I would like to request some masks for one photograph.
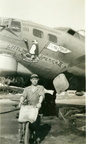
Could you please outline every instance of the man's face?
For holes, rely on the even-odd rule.
[[[38,83],[39,79],[37,78],[33,78],[29,81],[31,81],[32,85],[36,86]]]

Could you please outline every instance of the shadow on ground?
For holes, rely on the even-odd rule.
[[[48,124],[44,124],[40,126],[37,134],[37,139],[41,140],[40,141],[40,142],[43,141],[48,134],[51,129],[51,126]]]

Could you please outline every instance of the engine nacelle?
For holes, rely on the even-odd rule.
[[[15,74],[24,75],[31,75],[32,74],[28,69],[18,62],[17,63],[16,59],[12,58],[14,57],[8,54],[0,54],[0,76],[17,75]]]
[[[9,75],[7,74],[11,75],[9,74],[13,75],[11,74],[16,74],[17,66],[17,62],[11,55],[7,54],[0,54],[0,75]]]
[[[68,89],[69,85],[69,84],[64,74],[60,74],[53,80],[53,84],[57,93],[59,94],[67,89]]]

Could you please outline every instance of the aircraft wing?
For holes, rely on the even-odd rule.
[[[56,96],[55,102],[57,106],[61,105],[65,105],[68,106],[66,105],[71,106],[85,106],[85,104],[86,92],[84,92],[82,96],[78,96],[75,94],[76,92],[77,91],[69,90],[65,92],[63,92],[60,94]]]

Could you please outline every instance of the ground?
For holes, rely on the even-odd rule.
[[[86,143],[85,138],[85,133],[83,131],[76,129],[76,126],[72,124],[71,127],[68,125],[62,120],[61,120],[56,116],[43,116],[41,119],[41,123],[40,127],[39,136],[41,140],[41,144],[84,144]],[[16,115],[17,111],[15,112],[8,113],[6,114],[0,115],[0,143],[3,144],[19,144],[18,133],[18,118],[17,120]],[[0,104],[0,111],[4,111],[9,110],[13,108],[13,106],[5,105],[7,104]]]

